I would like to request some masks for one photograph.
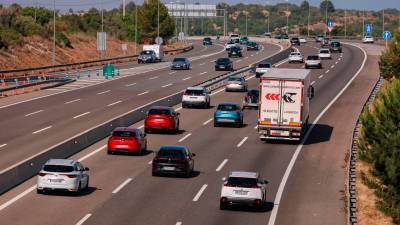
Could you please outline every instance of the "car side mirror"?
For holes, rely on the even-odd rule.
[[[90,169],[87,167],[84,168],[85,171],[89,171]]]
[[[313,98],[315,94],[314,89],[313,85],[312,87],[311,85],[308,89],[308,98],[311,99]]]

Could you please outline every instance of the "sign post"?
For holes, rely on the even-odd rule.
[[[100,51],[101,55],[100,57],[103,58],[103,53],[106,49],[106,32],[97,32],[97,50]]]
[[[383,39],[385,40],[386,47],[387,49],[388,41],[391,37],[391,32],[389,31],[384,31],[382,34]]]

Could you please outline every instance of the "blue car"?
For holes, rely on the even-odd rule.
[[[218,127],[219,125],[223,123],[228,124],[233,124],[237,126],[238,127],[242,127],[243,125],[243,115],[242,110],[240,105],[235,103],[220,103],[217,108],[216,112],[214,114],[214,127]]]

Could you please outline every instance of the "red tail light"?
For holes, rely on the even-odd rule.
[[[255,202],[256,205],[261,205],[262,203],[263,202],[259,199],[256,199]]]
[[[74,175],[70,174],[72,175],[69,174],[64,176],[67,176],[69,178],[76,178],[77,176],[78,175]]]
[[[48,174],[46,173],[42,173],[42,172],[37,175],[42,176],[46,176]]]
[[[219,200],[223,203],[225,203],[229,200],[225,197],[223,197]]]

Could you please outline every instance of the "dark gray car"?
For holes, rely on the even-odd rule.
[[[178,58],[174,58],[172,62],[171,67],[172,70],[181,69],[189,70],[191,67],[190,68],[190,63],[188,59],[185,57],[176,57]]]

